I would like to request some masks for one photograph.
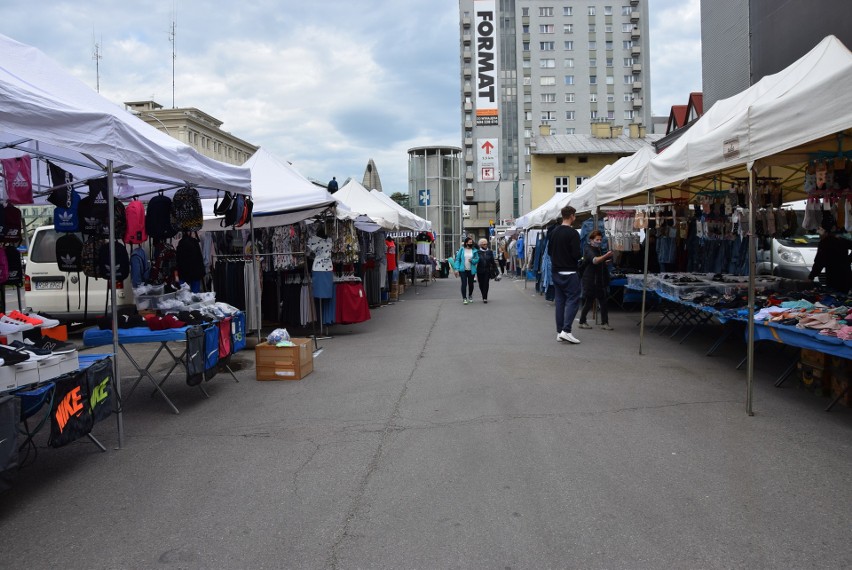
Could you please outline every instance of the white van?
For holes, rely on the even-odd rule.
[[[45,313],[62,321],[71,322],[79,322],[90,321],[96,317],[104,315],[109,308],[110,295],[107,286],[107,280],[88,278],[82,273],[68,273],[60,271],[56,262],[55,245],[59,235],[52,226],[37,227],[31,239],[25,273],[26,304],[38,313]],[[125,281],[119,283],[116,290],[117,304],[120,310],[123,306],[133,306],[134,302],[129,276]]]
[[[793,235],[788,238],[778,237],[770,239],[758,240],[757,260],[758,264],[758,274],[769,274],[792,279],[807,280],[813,266],[819,241],[819,235],[814,232],[808,232],[801,227],[804,216],[804,210],[797,210],[797,228]]]

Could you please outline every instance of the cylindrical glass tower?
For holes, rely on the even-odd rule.
[[[409,209],[419,216],[431,221],[436,238],[435,255],[442,259],[451,258],[460,244],[462,229],[461,170],[461,149],[456,147],[435,146],[409,148]]]

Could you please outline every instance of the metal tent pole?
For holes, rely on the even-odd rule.
[[[261,296],[260,279],[257,268],[257,254],[258,252],[253,223],[253,216],[249,216],[250,236],[252,246],[252,258],[251,262],[252,266],[252,278],[254,282],[255,296],[255,302],[253,307],[249,307],[247,302],[247,311],[251,310],[256,322],[257,343],[261,342]]]
[[[118,358],[119,349],[118,330],[116,279],[115,236],[114,182],[114,171],[113,160],[108,160],[107,165],[107,177],[108,189],[107,193],[109,224],[109,230],[110,288],[110,295],[112,310],[112,330],[113,346],[112,375],[116,396],[115,403],[118,407],[117,414],[118,442],[119,449],[123,447],[124,438],[122,405],[121,404],[121,380],[119,375]]]
[[[646,302],[648,279],[649,250],[650,234],[650,229],[646,223],[645,233],[645,242],[642,297],[640,323],[640,331],[639,354],[643,355],[646,307]],[[652,203],[654,198],[653,191],[649,190],[648,195],[648,204]]]
[[[756,247],[756,234],[754,230],[755,217],[754,180],[753,166],[749,171],[749,181],[748,200],[749,212],[748,216],[749,230],[749,269],[748,292],[748,320],[747,353],[747,382],[746,411],[749,416],[753,416],[754,345],[754,319],[755,285]]]

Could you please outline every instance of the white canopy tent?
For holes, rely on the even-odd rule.
[[[368,191],[365,187],[353,179],[351,179],[334,194],[334,198],[352,212],[366,216],[383,229],[391,230],[400,229],[400,216],[399,212]]]
[[[190,147],[155,129],[106,99],[69,74],[38,50],[0,35],[0,156],[19,156],[23,151],[39,159],[50,158],[80,179],[108,177],[109,241],[115,240],[113,198],[116,194],[116,175],[120,174],[135,182],[124,185],[128,193],[142,197],[149,192],[170,191],[188,185],[196,187],[202,197],[214,197],[217,189],[246,194],[251,193],[251,179],[248,169],[225,164],[203,156]],[[121,395],[117,361],[119,351],[117,313],[113,310],[113,375],[118,400]],[[45,194],[49,185],[43,161],[39,160],[33,169],[34,192]],[[123,446],[123,415],[117,410],[119,446]],[[111,281],[115,281],[115,251],[110,247]],[[111,293],[111,306],[116,307],[115,288]]]
[[[431,222],[422,218],[411,212],[377,189],[374,189],[369,192],[389,206],[395,209],[399,212],[400,220],[400,229],[408,229],[414,231],[431,231]]]

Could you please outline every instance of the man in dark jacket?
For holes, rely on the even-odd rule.
[[[548,245],[548,253],[551,257],[556,311],[557,342],[581,343],[572,333],[572,324],[579,308],[580,296],[580,278],[577,272],[578,268],[578,261],[582,255],[579,233],[571,226],[575,219],[576,210],[569,205],[561,209],[562,221],[561,225],[555,228]]]
[[[829,288],[844,292],[848,292],[852,286],[852,268],[850,268],[850,250],[852,243],[848,240],[836,236],[831,233],[831,224],[825,224],[817,230],[821,236],[813,266],[808,278],[812,280],[825,269],[826,274],[825,283]]]
[[[338,191],[338,182],[336,181],[336,177],[333,177],[331,181],[327,184],[327,189],[329,193],[333,194]]]

